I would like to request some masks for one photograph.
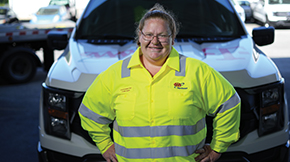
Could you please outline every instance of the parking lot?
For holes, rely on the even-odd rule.
[[[0,162],[32,162],[37,161],[37,143],[39,138],[38,135],[38,111],[41,88],[41,83],[45,80],[46,74],[41,68],[39,68],[35,77],[30,82],[23,84],[18,84],[16,85],[10,84],[0,79],[0,122],[1,126],[0,131],[0,137],[1,141],[0,150],[1,153],[0,158]],[[288,101],[290,101],[290,50],[289,41],[290,43],[290,29],[277,29],[275,32],[275,42],[271,45],[259,48],[264,52],[276,63],[286,81],[286,91],[288,94]],[[259,25],[252,23],[245,24],[249,32]],[[55,58],[59,56],[61,52],[56,51]],[[39,51],[37,55],[41,56],[43,52]]]

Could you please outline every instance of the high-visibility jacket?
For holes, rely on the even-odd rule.
[[[114,121],[113,133],[116,155],[119,162],[124,161],[144,162],[149,161],[164,161],[168,162],[173,161],[188,161],[193,162],[197,154],[194,153],[197,149],[202,148],[205,142],[206,134],[206,123],[205,118],[207,114],[215,117],[213,121],[213,137],[210,145],[212,149],[218,152],[224,152],[231,143],[237,141],[239,137],[240,107],[240,98],[230,83],[219,73],[203,62],[198,60],[181,55],[173,48],[167,60],[157,74],[152,77],[142,64],[139,58],[140,52],[140,47],[131,57],[116,63],[100,74],[88,89],[79,108],[79,113],[82,123],[82,127],[87,130],[101,152],[104,153],[113,143],[110,137],[110,129],[108,125]]]

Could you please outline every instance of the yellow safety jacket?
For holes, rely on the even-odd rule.
[[[79,113],[82,123],[82,127],[87,130],[101,152],[104,153],[113,143],[110,137],[110,131],[109,124],[114,122],[113,133],[116,154],[119,162],[126,161],[140,162],[153,161],[160,161],[173,162],[180,161],[184,162],[188,161],[193,162],[196,156],[195,151],[204,145],[207,131],[206,128],[205,115],[215,116],[213,123],[213,138],[210,145],[212,149],[218,152],[225,152],[230,144],[238,140],[239,136],[240,110],[240,98],[230,83],[219,73],[203,62],[198,60],[181,55],[173,48],[167,60],[157,74],[153,78],[150,74],[144,67],[140,61],[139,56],[140,47],[131,57],[120,61],[110,67],[98,76],[87,91],[79,108]]]

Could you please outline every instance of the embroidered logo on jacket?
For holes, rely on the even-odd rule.
[[[129,87],[121,89],[121,92],[129,92],[132,88],[133,87]]]
[[[186,83],[181,83],[178,82],[174,83],[174,88],[179,89],[187,89],[187,87],[184,87],[184,84]]]

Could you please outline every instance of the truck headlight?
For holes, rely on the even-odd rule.
[[[270,88],[261,92],[261,97],[260,95],[261,101],[260,113],[259,120],[259,130],[258,132],[260,136],[263,135],[282,129],[281,122],[283,125],[283,117],[282,110],[283,112],[282,106],[284,105],[281,105],[283,99],[283,95],[282,90],[283,92],[282,86],[281,86],[274,88]]]
[[[48,91],[49,90],[45,90],[43,91],[44,101],[44,117],[45,129],[46,133],[51,135],[56,136],[67,139],[70,139],[70,132],[69,113],[67,107],[67,97],[64,95],[60,93]]]
[[[51,117],[51,123],[52,131],[57,133],[60,134],[65,134],[67,131],[68,127],[67,120],[58,118]]]
[[[66,97],[64,95],[60,95],[56,93],[57,94],[51,93],[49,93],[48,102],[49,105],[53,107],[58,108],[63,111],[66,111]]]
[[[60,16],[58,15],[54,16],[54,17],[52,21],[53,22],[58,22],[60,20]]]

